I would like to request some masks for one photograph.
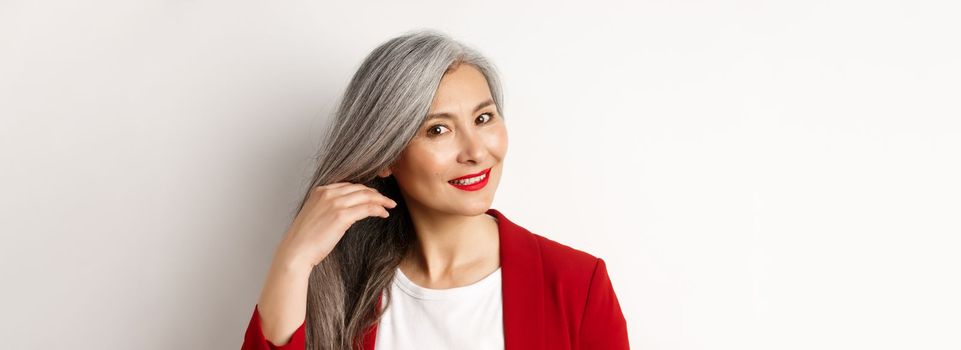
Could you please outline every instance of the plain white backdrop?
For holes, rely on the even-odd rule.
[[[294,214],[328,115],[362,58],[379,43],[413,29],[435,28],[479,49],[499,67],[504,81],[510,147],[494,208],[534,232],[605,259],[628,324],[632,349],[958,349],[961,345],[961,239],[961,58],[959,4],[951,1],[670,1],[521,3],[510,1],[329,2],[315,1],[4,1],[0,2],[0,219],[1,347],[12,349],[239,349],[274,249]]]

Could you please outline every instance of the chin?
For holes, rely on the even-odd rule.
[[[484,214],[491,206],[491,201],[484,200],[486,201],[476,201],[469,203],[463,203],[456,205],[453,211],[461,215],[468,216],[475,216]]]

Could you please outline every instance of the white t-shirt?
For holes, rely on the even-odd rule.
[[[428,289],[415,284],[398,268],[391,286],[392,299],[377,327],[375,350],[422,350],[445,349],[477,350],[504,349],[501,284],[501,267],[479,281],[470,285],[447,289]]]

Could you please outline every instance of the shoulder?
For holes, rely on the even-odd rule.
[[[498,219],[498,227],[500,231],[502,257],[511,261],[501,263],[516,269],[524,276],[528,278],[544,276],[544,281],[549,286],[566,292],[587,289],[598,268],[603,269],[603,260],[587,252],[559,242],[536,233],[514,222],[501,212],[495,209],[490,209],[486,212]]]
[[[596,269],[601,262],[599,258],[590,253],[567,245],[535,233],[531,233],[538,245],[543,265],[544,274],[546,282],[558,283],[568,286],[585,286],[589,285]]]

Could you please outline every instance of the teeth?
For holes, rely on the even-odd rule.
[[[482,175],[472,178],[462,180],[458,180],[450,181],[450,183],[458,185],[468,185],[476,183],[482,180],[486,177],[486,174],[482,174]]]

